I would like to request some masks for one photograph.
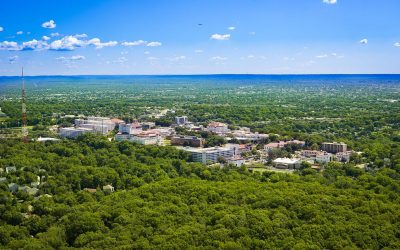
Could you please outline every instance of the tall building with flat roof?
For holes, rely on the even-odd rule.
[[[326,142],[322,143],[321,150],[325,151],[329,153],[331,153],[346,152],[347,150],[347,144],[346,144],[342,142],[339,143],[335,142],[331,143]]]
[[[187,123],[188,121],[188,120],[187,116],[182,116],[178,117],[179,116],[175,117],[175,120],[176,124],[181,125],[183,125]]]

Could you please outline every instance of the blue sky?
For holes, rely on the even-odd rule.
[[[0,12],[0,75],[18,75],[23,65],[28,75],[79,74],[186,74],[229,73],[292,74],[349,73],[400,73],[400,1],[396,0],[227,0],[99,0],[26,1],[2,1]]]

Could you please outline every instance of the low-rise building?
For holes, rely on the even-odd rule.
[[[247,141],[254,142],[258,142],[268,138],[268,135],[266,134],[259,134],[258,132],[254,133],[253,133],[248,130],[234,130],[236,131],[232,131],[231,134],[233,137],[241,142],[245,142]]]
[[[310,160],[316,163],[327,163],[333,160],[334,160],[334,158],[332,154],[324,151],[312,150],[302,150],[300,153],[301,156],[308,160]]]
[[[287,158],[278,158],[274,160],[273,161],[273,165],[275,168],[284,169],[297,169],[299,168],[301,164],[301,160],[297,158],[293,159]]]
[[[350,160],[351,154],[355,153],[352,151],[347,151],[345,152],[340,152],[336,153],[335,157],[336,161],[345,162],[349,162]]]
[[[212,122],[208,124],[207,129],[209,131],[218,134],[225,134],[231,131],[228,129],[228,125],[220,122]]]
[[[226,159],[228,164],[235,165],[233,166],[239,167],[243,165],[244,165],[245,161],[245,159],[243,157],[239,156],[233,156],[233,157]]]
[[[10,192],[15,193],[18,191],[19,185],[15,183],[10,183],[9,185],[8,183],[8,188]]]
[[[212,163],[216,163],[220,157],[224,159],[226,159],[230,158],[234,156],[234,149],[229,147],[220,147],[202,148],[184,147],[179,148],[190,153],[191,155],[192,160],[196,162],[200,162],[204,164]]]
[[[274,150],[272,149],[277,149],[285,147],[287,145],[299,145],[300,147],[304,147],[305,145],[305,141],[293,140],[289,141],[282,141],[269,143],[265,145],[264,146],[264,150],[268,152]]]
[[[156,145],[160,144],[162,138],[159,132],[154,130],[146,130],[148,131],[143,131],[137,134],[131,135],[131,137],[129,139],[130,141],[140,143],[138,144],[147,145]]]
[[[103,186],[103,191],[110,192],[114,192],[114,187],[112,185],[108,184],[108,185]]]
[[[201,147],[203,146],[205,141],[203,138],[199,138],[194,136],[175,136],[171,138],[171,145],[178,146],[184,146],[197,147]]]
[[[6,172],[7,174],[11,173],[16,172],[16,167],[14,166],[8,166],[10,167],[6,167]]]
[[[60,128],[60,129],[59,133],[60,137],[65,138],[74,138],[82,135],[88,133],[92,133],[96,132],[92,129],[88,128],[79,128],[71,127],[67,127],[65,128]]]

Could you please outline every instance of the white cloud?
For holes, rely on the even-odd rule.
[[[81,55],[77,55],[75,56],[71,56],[70,59],[73,60],[82,60],[86,59],[86,57]]]
[[[50,20],[48,21],[43,23],[42,26],[44,28],[52,29],[56,27],[56,24],[54,20]]]
[[[255,58],[255,56],[251,54],[252,55],[249,55],[246,57],[250,59]]]
[[[360,39],[359,43],[364,44],[368,44],[368,39],[365,38],[361,40]]]
[[[21,31],[16,32],[17,35],[21,35],[25,32]]]
[[[204,51],[200,49],[198,49],[193,52],[197,53],[203,53]]]
[[[147,42],[143,40],[136,40],[138,41],[128,42],[124,42],[120,44],[123,46],[134,46],[147,45]]]
[[[76,56],[66,57],[62,56],[55,59],[58,60],[67,65],[73,64],[74,62],[84,60],[86,59],[86,57],[81,55],[74,55]]]
[[[229,40],[230,38],[230,34],[214,34],[212,35],[211,35],[210,39],[217,40]]]
[[[330,4],[336,4],[337,2],[337,0],[323,0],[323,3]]]
[[[229,29],[227,30],[231,30],[232,31],[236,29],[236,27],[232,26],[227,28]]]
[[[0,32],[4,31],[4,28],[0,26]]]
[[[87,41],[87,45],[93,45],[97,48],[95,49],[100,49],[104,47],[112,47],[117,45],[118,43],[117,41],[101,42],[99,38],[94,38]]]
[[[151,47],[155,47],[163,45],[161,44],[163,43],[159,42],[154,41],[156,42],[152,42],[146,43],[148,44],[145,46]]]
[[[51,38],[47,36],[43,36],[42,39],[42,40],[47,41],[51,39]]]
[[[27,42],[23,42],[21,49],[22,50],[41,50],[49,48],[47,42],[43,41],[39,41],[35,39],[32,40]]]
[[[256,35],[256,32],[252,31],[253,32],[249,32],[249,35]]]
[[[52,50],[58,50],[62,51],[69,50],[74,50],[75,48],[85,46],[86,42],[77,38],[73,36],[66,36],[61,39],[53,41],[50,45],[49,49]]]
[[[145,51],[145,52],[143,53],[147,55],[151,53],[149,51]]]
[[[62,35],[57,32],[54,33],[51,33],[50,36],[53,37],[58,37]]]
[[[326,54],[320,54],[322,55],[317,55],[316,58],[323,59],[321,58],[326,58],[329,56]]]
[[[226,59],[228,58],[219,56],[215,56],[210,58],[212,60],[223,61],[228,60]]]
[[[397,42],[395,43],[394,44],[395,47],[400,47],[400,42]]]
[[[146,59],[151,61],[158,60],[160,59],[156,57],[147,57]]]
[[[16,62],[17,61],[19,57],[16,55],[14,56],[12,56],[8,58],[9,62],[10,64],[11,62],[11,64]]]
[[[10,41],[2,41],[4,42],[0,42],[0,50],[7,50],[11,51],[20,50],[20,49],[17,43],[12,41],[8,42]]]

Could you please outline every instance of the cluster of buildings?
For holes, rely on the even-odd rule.
[[[118,132],[114,137],[116,141],[129,141],[134,142],[145,145],[164,145],[164,140],[167,138],[172,136],[175,132],[173,128],[167,127],[155,128],[155,123],[140,123],[136,122],[132,123],[128,123],[122,122],[124,123],[119,123],[119,128]]]
[[[265,145],[264,146],[264,150],[268,152],[273,151],[271,150],[283,148],[287,145],[297,145],[301,147],[304,147],[305,145],[305,141],[293,140],[289,140],[291,141],[282,141],[269,143]]]
[[[156,127],[155,123],[151,122],[140,122],[127,123],[118,119],[111,119],[103,117],[89,117],[86,119],[75,119],[74,123],[74,127],[65,128],[61,128],[59,132],[60,136],[66,138],[72,138],[87,133],[99,133],[105,135],[111,131],[118,127],[118,132],[114,138],[117,141],[130,141],[145,145],[170,145],[175,146],[189,153],[193,161],[200,162],[206,164],[220,162],[224,162],[238,166],[244,165],[245,161],[242,154],[251,160],[247,153],[251,152],[254,148],[256,143],[260,143],[268,139],[269,135],[255,132],[251,132],[249,128],[244,127],[234,130],[229,129],[227,124],[219,122],[210,122],[205,128],[201,125],[198,126],[189,121],[188,116],[175,116],[175,125],[171,127]],[[294,140],[272,142],[264,145],[264,151],[259,151],[265,154],[271,154],[272,151],[295,145],[296,152],[293,158],[278,158],[271,161],[274,167],[282,169],[295,169],[299,167],[304,160],[313,164],[323,164],[333,161],[348,162],[353,151],[348,151],[345,143],[328,142],[322,143],[321,150],[306,150],[300,149],[306,146],[306,141]],[[205,139],[194,136],[189,136],[176,134],[175,127],[183,127],[192,131],[207,131],[218,135],[228,140],[235,139],[238,144],[229,144],[219,147],[204,148],[205,143]]]
[[[14,182],[11,182],[11,178],[6,178],[16,174],[17,170],[15,166],[8,166],[6,167],[5,168],[5,172],[3,168],[0,168],[0,176],[3,176],[4,171],[6,177],[0,177],[0,184],[7,184],[8,190],[12,193],[23,192],[29,195],[36,196],[39,192],[39,186],[44,183],[45,176],[36,176],[36,180],[30,183],[26,183],[21,185]],[[20,177],[16,177],[17,179]]]
[[[354,151],[348,151],[346,143],[328,142],[324,142],[321,146],[321,150],[303,150],[297,151],[293,158],[278,158],[272,161],[273,166],[280,169],[295,169],[300,167],[302,161],[308,162],[312,164],[319,164],[319,165],[328,163],[332,161],[345,162],[349,162],[350,158]],[[272,150],[274,148],[278,148],[283,147],[283,142],[275,143],[271,145],[265,145],[265,150],[268,151]],[[295,143],[300,145],[301,141],[291,141],[288,143]]]
[[[74,138],[81,135],[88,133],[96,133],[100,134],[105,135],[112,131],[121,120],[117,119],[111,119],[103,117],[89,117],[86,119],[74,119],[74,127],[70,127],[60,128],[59,133],[60,137],[65,138]]]

